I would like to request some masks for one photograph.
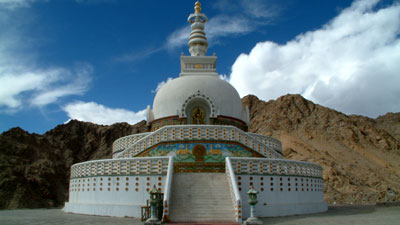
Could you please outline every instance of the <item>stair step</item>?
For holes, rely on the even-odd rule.
[[[174,174],[172,188],[171,190],[170,217],[173,222],[186,221],[194,221],[201,222],[214,221],[235,222],[234,210],[227,178],[225,174],[209,173],[192,173],[188,174],[179,173]]]

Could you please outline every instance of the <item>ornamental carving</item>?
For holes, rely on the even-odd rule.
[[[195,156],[195,160],[196,162],[200,162],[204,161],[204,156],[207,154],[206,149],[203,145],[200,144],[195,146],[194,147],[192,151],[194,156]]]
[[[197,92],[187,98],[181,108],[179,115],[180,118],[190,116],[192,115],[186,115],[186,108],[188,105],[192,100],[200,98],[201,99],[206,103],[207,103],[210,109],[210,116],[211,118],[215,118],[217,117],[216,112],[216,108],[214,103],[209,96],[206,95],[201,93],[199,89]]]

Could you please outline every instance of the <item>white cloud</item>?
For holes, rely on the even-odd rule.
[[[281,10],[281,8],[276,5],[273,1],[258,0],[241,0],[239,5],[240,9],[240,10],[244,10],[244,12],[250,16],[257,18],[265,19],[277,17]]]
[[[176,48],[184,45],[188,43],[190,32],[191,30],[189,25],[187,26],[185,26],[173,32],[167,37],[167,41],[166,46],[169,48]]]
[[[356,1],[348,8],[342,11],[338,16],[318,30],[312,31],[299,35],[293,40],[283,45],[279,45],[268,41],[257,44],[249,54],[241,54],[234,63],[230,77],[230,81],[237,89],[242,97],[247,94],[254,94],[265,100],[273,99],[288,93],[298,93],[315,102],[350,114],[360,114],[374,117],[390,111],[400,111],[400,37],[400,4],[396,3],[385,8],[375,9],[377,0],[366,0],[362,1]]]
[[[32,35],[27,34],[24,28],[30,25],[32,16],[25,13],[23,16],[15,11],[0,11],[0,46],[0,112],[13,113],[26,107],[35,106],[42,107],[46,105],[58,102],[61,98],[72,95],[80,95],[86,92],[90,83],[93,70],[89,64],[82,63],[71,68],[67,68],[56,66],[43,66],[37,63],[34,45],[39,44]],[[20,4],[21,6],[35,1],[1,1],[0,4]]]
[[[206,26],[205,31],[206,32],[209,39],[215,39],[229,35],[240,34],[244,34],[254,30],[255,26],[252,25],[250,20],[244,17],[237,16],[233,17],[230,15],[220,15],[210,19]]]
[[[105,125],[110,125],[119,122],[126,122],[130,124],[135,124],[145,119],[146,115],[146,109],[135,112],[123,109],[117,109],[109,108],[103,105],[93,102],[85,102],[77,101],[79,102],[70,103],[63,107],[63,110],[66,112],[70,119],[73,119]]]
[[[161,88],[163,86],[170,81],[174,79],[172,77],[168,77],[167,81],[162,81],[158,83],[156,89],[151,91],[153,93],[157,93]]]
[[[280,0],[218,0],[213,2],[212,7],[219,10],[226,15],[233,15],[235,16],[244,14],[251,17],[258,18],[266,19],[276,17],[281,12],[282,5]]]
[[[129,53],[125,54],[119,56],[114,58],[114,61],[119,62],[128,62],[130,63],[135,62],[146,59],[147,58],[163,49],[164,48],[148,48],[142,51],[133,51]]]
[[[48,1],[46,0],[0,0],[0,9],[3,8],[11,10],[22,7],[29,7],[32,3],[42,1]]]
[[[90,65],[86,65],[81,67],[76,70],[74,75],[70,76],[71,72],[67,71],[66,73],[59,73],[64,78],[68,75],[70,75],[68,80],[60,83],[51,83],[46,86],[43,85],[39,86],[41,90],[37,92],[31,101],[31,104],[37,106],[42,106],[56,102],[60,98],[71,95],[81,95],[87,91],[89,84],[91,80],[91,75],[93,70]]]
[[[37,90],[42,84],[50,82],[51,78],[54,71],[46,71],[42,73],[35,73],[29,72],[18,74],[19,75],[4,73],[0,73],[0,106],[5,106],[9,108],[16,108],[21,107],[22,103],[21,94],[28,91]],[[50,77],[50,80],[45,78]]]
[[[48,104],[54,103],[61,98],[71,95],[81,95],[86,91],[91,80],[91,75],[92,71],[91,66],[87,65],[83,67],[79,67],[76,71],[72,71],[62,68],[34,69],[21,68],[17,70],[12,70],[14,65],[8,65],[5,70],[0,70],[0,111],[12,112],[17,111],[29,105],[32,106],[44,106]],[[11,69],[7,67],[12,67]]]
[[[110,3],[114,3],[117,1],[115,0],[76,0],[77,3],[86,4],[95,4]]]

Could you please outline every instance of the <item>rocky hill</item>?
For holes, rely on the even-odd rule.
[[[80,162],[95,159],[110,158],[113,140],[125,135],[143,132],[147,132],[146,122],[143,121],[135,125],[130,125],[126,123],[120,123],[109,126],[104,126],[73,120],[66,124],[60,125],[42,135],[31,134],[19,128],[14,128],[0,135],[0,209],[52,207],[62,206],[64,202],[68,199],[68,185],[71,165]]]
[[[282,142],[285,157],[292,159],[316,162],[324,167],[325,195],[327,203],[333,203],[335,195],[338,203],[348,203],[363,204],[384,201],[388,190],[393,190],[396,196],[394,200],[400,200],[400,113],[389,113],[376,119],[359,116],[349,116],[325,107],[313,103],[297,95],[287,95],[275,100],[264,102],[253,96],[247,96],[243,98],[243,103],[249,107],[251,123],[249,131],[279,138]],[[136,125],[120,123],[109,126],[103,126],[73,120],[66,124],[60,125],[42,135],[31,134],[19,128],[14,128],[0,135],[0,209],[51,207],[62,206],[68,197],[68,181],[71,164],[94,159],[111,158],[112,141],[122,136],[148,131],[144,120]]]
[[[283,147],[283,153],[286,158],[297,160],[316,162],[324,168],[325,194],[325,200],[332,205],[335,198],[338,204],[371,204],[378,202],[386,201],[386,193],[391,192],[396,195],[392,200],[400,200],[400,113],[389,113],[376,119],[353,115],[349,116],[331,109],[315,104],[299,95],[286,95],[268,102],[261,101],[255,96],[248,95],[242,99],[243,103],[249,107],[251,124],[248,131],[271,136],[281,140]]]

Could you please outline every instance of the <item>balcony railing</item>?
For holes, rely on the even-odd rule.
[[[118,159],[94,160],[81,163],[74,164],[71,168],[71,178],[78,178],[98,176],[124,175],[141,174],[166,174],[168,170],[169,162],[169,157],[136,157],[138,158]]]
[[[323,174],[322,167],[314,163],[298,161],[281,159],[256,158],[238,157],[229,157],[235,174],[274,174],[278,175],[299,176],[305,176],[309,177],[322,178]]]
[[[119,138],[113,142],[113,153],[122,151],[123,150],[127,148],[139,140],[146,136],[150,134],[150,132],[145,132],[147,133],[142,133],[130,135]]]
[[[282,146],[280,141],[276,139],[271,137],[258,134],[248,132],[246,133],[254,137],[269,147],[273,149],[278,152],[282,153]]]
[[[155,145],[163,142],[178,141],[193,140],[232,141],[240,143],[268,158],[282,158],[282,156],[257,138],[233,126],[199,125],[181,125],[165,126],[133,143],[131,146],[119,153],[113,155],[113,158],[124,158],[133,157],[145,150]]]

